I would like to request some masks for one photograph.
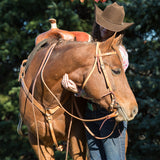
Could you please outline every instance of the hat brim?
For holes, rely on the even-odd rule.
[[[135,23],[127,23],[123,22],[123,23],[119,25],[120,24],[115,24],[111,22],[110,23],[108,19],[108,21],[105,19],[104,19],[102,15],[103,11],[95,5],[96,7],[95,11],[96,13],[96,23],[105,28],[111,31],[118,32],[122,31],[133,25]]]

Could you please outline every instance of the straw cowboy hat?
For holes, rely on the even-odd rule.
[[[104,10],[105,11],[103,11],[95,5],[96,6],[95,10],[96,18],[96,23],[105,28],[112,31],[117,32],[121,31],[129,27],[135,23],[127,23],[123,22],[125,16],[125,12],[123,6],[119,6],[116,2],[112,4],[107,6]]]

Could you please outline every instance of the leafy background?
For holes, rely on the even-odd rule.
[[[0,2],[0,83],[0,160],[23,160],[36,159],[35,155],[29,144],[27,137],[22,137],[17,134],[16,129],[18,121],[19,108],[18,97],[20,85],[18,81],[18,76],[20,65],[23,59],[25,59],[32,50],[34,46],[35,37],[39,34],[50,29],[49,18],[57,18],[58,28],[66,30],[80,30],[90,33],[92,29],[92,25],[94,20],[94,0],[87,0],[83,3],[80,3],[79,0],[75,0],[72,2],[68,0],[2,0]],[[129,68],[126,73],[130,84],[137,99],[139,106],[139,112],[135,119],[128,124],[129,144],[127,155],[127,160],[159,160],[160,154],[160,81],[160,16],[159,11],[160,5],[160,1],[156,0],[115,0],[116,2],[125,7],[126,14],[126,18],[125,20],[129,22],[134,21],[135,24],[126,31],[125,36],[124,43],[128,49],[130,64]],[[113,0],[109,0],[103,3],[99,2],[96,4],[103,9],[107,5],[114,2]],[[65,152],[60,153],[56,151],[56,160],[64,160]],[[25,125],[22,130],[26,131]]]

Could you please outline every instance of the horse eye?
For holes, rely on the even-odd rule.
[[[119,68],[115,69],[112,69],[112,73],[116,75],[119,75],[121,73],[121,69]]]

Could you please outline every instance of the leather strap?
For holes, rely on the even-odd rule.
[[[59,151],[63,150],[62,146],[58,146],[58,145],[54,131],[52,123],[52,116],[60,107],[61,106],[57,106],[51,109],[50,108],[46,110],[34,97],[29,91],[24,80],[25,74],[25,65],[27,62],[26,58],[25,60],[22,61],[22,64],[20,68],[19,79],[20,82],[21,80],[21,83],[23,90],[25,93],[27,97],[30,101],[39,111],[45,115],[48,122],[50,131],[53,141],[56,146],[57,150],[61,150]]]

